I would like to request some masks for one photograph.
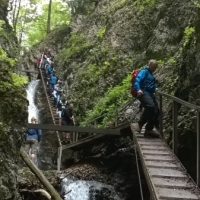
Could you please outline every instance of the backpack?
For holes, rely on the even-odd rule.
[[[133,97],[137,97],[137,92],[133,86],[134,83],[137,76],[140,71],[139,69],[134,69],[136,70],[133,70],[131,77],[132,77],[131,80],[131,88],[130,92]]]
[[[133,86],[136,78],[138,74],[141,70],[139,69],[135,69],[135,71],[134,69],[132,73],[131,84],[131,88],[130,92],[133,97],[137,97],[137,92]],[[149,74],[147,69],[146,68],[146,72],[145,79],[146,79],[148,75]]]
[[[64,102],[63,103],[61,99],[60,101],[61,106],[62,110],[61,115],[63,118],[64,114],[64,109],[68,108],[69,103],[68,102],[67,100]]]

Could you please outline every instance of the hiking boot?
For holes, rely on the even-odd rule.
[[[159,136],[159,134],[153,130],[148,131],[146,130],[144,134],[144,137],[149,137],[158,138]]]

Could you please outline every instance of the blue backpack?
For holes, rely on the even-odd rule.
[[[51,75],[50,80],[50,84],[56,84],[58,80],[58,77],[54,75]]]

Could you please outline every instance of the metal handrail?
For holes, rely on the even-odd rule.
[[[196,182],[198,186],[200,183],[200,141],[200,106],[197,106],[193,104],[187,102],[174,96],[158,91],[159,92],[155,92],[159,95],[160,119],[160,130],[159,130],[163,138],[163,119],[162,121],[163,113],[163,97],[165,97],[172,100],[173,101],[172,108],[172,147],[173,151],[177,156],[178,154],[178,145],[177,147],[178,141],[178,104],[180,104],[191,109],[192,109],[196,110],[197,114],[197,155],[196,162],[197,160],[196,177]]]

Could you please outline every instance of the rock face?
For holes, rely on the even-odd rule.
[[[18,86],[16,81],[13,78],[13,68],[14,60],[12,59],[15,55],[15,47],[17,46],[16,39],[6,19],[7,9],[7,1],[3,1],[0,5],[0,20],[1,24],[0,37],[0,69],[1,67],[0,76],[0,129],[0,169],[1,173],[0,182],[0,198],[3,200],[16,200],[21,199],[18,193],[17,186],[17,175],[19,156],[19,151],[22,144],[22,141],[25,130],[25,125],[27,122],[27,109],[28,103],[26,97],[25,88]]]

